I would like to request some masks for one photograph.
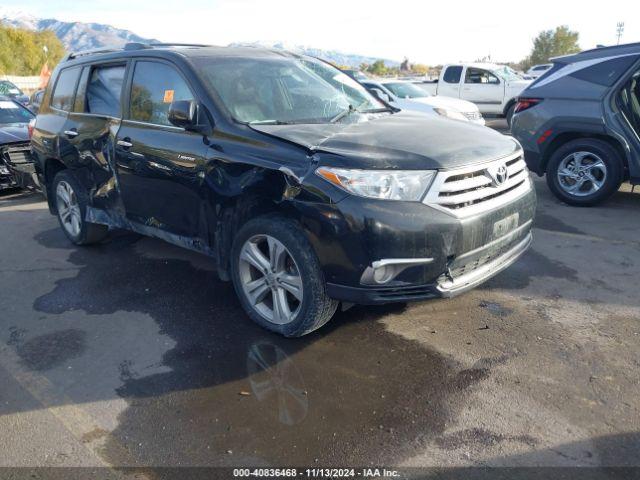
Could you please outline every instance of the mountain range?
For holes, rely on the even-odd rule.
[[[47,19],[39,18],[30,14],[18,11],[12,11],[0,8],[0,23],[18,28],[38,31],[47,29],[53,31],[68,51],[76,51],[108,47],[121,47],[130,42],[147,43],[157,43],[160,41],[154,39],[144,38],[130,31],[113,27],[109,25],[97,23],[69,22],[49,18]],[[338,65],[344,65],[356,67],[363,63],[371,64],[379,58],[297,45],[288,45],[284,42],[234,42],[229,46],[252,46],[288,50],[325,59]],[[392,60],[384,59],[386,66],[398,66],[399,62]]]

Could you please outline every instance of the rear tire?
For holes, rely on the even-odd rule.
[[[53,181],[51,190],[53,198],[52,200],[56,208],[57,216],[62,229],[71,242],[77,245],[89,245],[99,242],[105,238],[108,233],[108,227],[104,225],[92,223],[85,221],[88,199],[84,190],[71,172],[64,170],[57,173]]]
[[[609,144],[601,140],[586,138],[569,141],[556,150],[550,159],[546,171],[546,181],[553,194],[562,201],[570,205],[585,207],[595,205],[605,200],[618,190],[622,182],[623,176],[623,163],[617,151]]]
[[[295,221],[277,215],[266,215],[249,221],[237,233],[233,242],[231,262],[231,275],[233,284],[242,306],[250,318],[260,326],[288,337],[297,337],[305,335],[321,327],[331,319],[337,308],[338,302],[328,297],[324,279],[317,256],[301,228]]]

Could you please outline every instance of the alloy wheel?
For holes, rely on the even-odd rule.
[[[593,194],[600,190],[604,185],[607,179],[607,167],[603,160],[597,155],[592,152],[581,151],[570,154],[560,162],[557,173],[557,177],[560,188],[569,195],[581,197]]]
[[[57,186],[56,191],[56,205],[60,219],[64,229],[73,237],[77,237],[80,233],[82,220],[80,207],[78,203],[76,194],[70,184],[65,181],[60,181]]]
[[[279,325],[288,324],[294,320],[301,307],[303,299],[303,284],[299,269],[287,248],[277,239],[268,235],[256,235],[247,240],[240,251],[239,268],[239,276],[244,294],[250,305],[262,316],[268,321]]]

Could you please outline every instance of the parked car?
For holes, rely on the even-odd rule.
[[[360,70],[352,69],[343,69],[342,72],[346,74],[352,78],[358,81],[365,81],[369,79],[369,77],[361,71]]]
[[[523,92],[517,105],[512,128],[513,135],[523,144],[529,168],[540,175],[545,175],[550,189],[561,200],[571,205],[592,206],[604,200],[617,190],[623,181],[628,180],[634,185],[640,183],[640,43],[584,51],[578,54],[553,59],[553,68]]]
[[[382,98],[398,108],[437,114],[456,120],[468,121],[480,125],[485,125],[484,119],[480,113],[478,107],[472,103],[459,99],[441,96],[434,96],[413,83],[404,81],[392,80],[379,82],[369,80],[360,82],[372,93],[377,96],[384,94]]]
[[[0,96],[0,191],[21,187],[33,186],[33,179],[34,165],[30,154],[29,135],[29,122],[35,118],[32,112],[12,98]]]
[[[16,85],[11,82],[7,80],[0,80],[0,96],[8,97],[15,100],[24,106],[29,106],[29,97],[20,90]]]
[[[41,89],[34,92],[31,97],[29,103],[29,107],[31,111],[37,114],[39,108],[43,98],[45,90]]]
[[[504,115],[510,125],[514,110],[517,96],[532,82],[523,79],[510,67],[493,64],[472,63],[447,65],[442,69],[439,79],[435,82],[426,82],[421,86],[434,95],[458,98],[475,103],[482,114]]]
[[[460,122],[390,108],[368,93],[362,85],[328,64],[309,57],[284,52],[241,47],[151,46],[130,43],[122,50],[70,55],[56,67],[36,120],[32,146],[51,212],[57,215],[64,234],[78,246],[101,241],[111,228],[123,228],[155,237],[215,257],[221,279],[231,279],[244,309],[257,324],[287,336],[300,336],[319,328],[332,317],[339,303],[381,304],[453,296],[474,287],[514,263],[530,245],[535,196],[518,142],[499,133]]]
[[[549,64],[544,64],[536,65],[532,66],[526,73],[530,78],[535,79],[536,79],[541,76],[553,67],[553,63],[547,63]]]

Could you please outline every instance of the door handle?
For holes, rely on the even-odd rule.
[[[133,146],[133,145],[130,141],[124,140],[118,140],[117,143],[117,145],[122,147],[125,148],[129,148]]]
[[[171,168],[153,161],[151,161],[150,160],[149,165],[157,169],[163,170],[166,171],[171,172]]]
[[[68,130],[64,131],[64,133],[67,137],[72,138],[77,136],[80,134],[74,129],[70,129],[72,130]]]

